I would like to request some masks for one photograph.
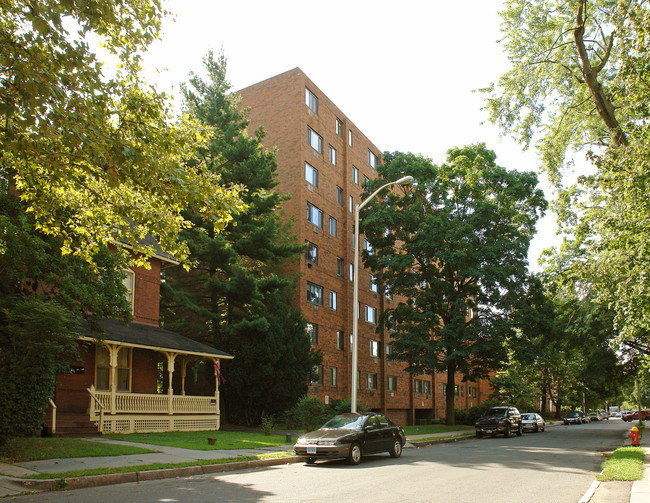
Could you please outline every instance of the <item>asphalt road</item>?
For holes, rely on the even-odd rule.
[[[368,502],[379,503],[383,502],[536,503],[577,503],[593,482],[603,460],[601,453],[612,450],[624,443],[629,424],[617,419],[591,424],[553,427],[540,434],[526,433],[521,437],[474,439],[416,449],[406,449],[399,460],[384,455],[370,456],[355,468],[338,461],[322,462],[315,465],[292,464],[254,470],[111,486],[16,497],[11,501],[24,502],[175,502]]]

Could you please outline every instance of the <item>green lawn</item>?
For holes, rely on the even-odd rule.
[[[436,424],[432,425],[408,426],[404,426],[404,430],[407,436],[411,435],[428,434],[445,433],[455,431],[474,430],[474,426],[462,425],[449,426],[441,424]]]
[[[630,481],[639,480],[643,477],[644,469],[644,450],[639,447],[626,446],[617,449],[603,464],[603,471],[596,479],[600,481]]]
[[[3,448],[0,457],[0,461],[7,463],[60,458],[89,457],[148,453],[153,451],[133,446],[127,446],[89,441],[75,438],[63,438],[55,437],[49,438],[30,437],[10,439]]]
[[[275,435],[267,436],[261,433],[218,431],[195,431],[191,432],[174,432],[130,434],[108,434],[103,437],[130,442],[136,442],[200,450],[220,450],[247,449],[283,445],[287,444],[285,436]],[[213,446],[208,443],[208,438],[217,439]],[[292,437],[293,444],[297,437]]]

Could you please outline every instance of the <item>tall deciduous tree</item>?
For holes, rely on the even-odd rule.
[[[255,424],[263,414],[272,415],[291,407],[306,393],[313,364],[310,353],[310,342],[305,330],[305,321],[297,310],[291,308],[293,279],[282,273],[283,267],[289,260],[297,260],[303,250],[281,218],[281,203],[288,198],[275,190],[277,185],[275,153],[262,147],[263,130],[258,129],[253,136],[248,136],[246,112],[238,110],[238,97],[229,93],[230,85],[226,78],[226,61],[222,55],[216,59],[210,52],[204,60],[208,81],[192,73],[189,85],[183,88],[188,112],[207,127],[215,129],[208,146],[197,151],[193,162],[217,175],[226,183],[239,185],[244,189],[241,196],[248,210],[237,214],[220,235],[212,222],[189,210],[186,215],[196,226],[182,234],[196,266],[187,273],[178,268],[169,272],[163,290],[163,318],[166,326],[233,354],[235,359],[222,365],[226,381],[222,389],[226,413],[230,421]]]
[[[158,0],[0,0],[0,176],[7,177],[9,172],[41,231],[62,237],[63,252],[82,255],[90,261],[98,245],[111,241],[117,234],[147,256],[155,252],[140,241],[148,233],[154,235],[165,250],[182,259],[188,253],[184,243],[176,239],[179,231],[187,225],[180,212],[190,206],[215,222],[216,229],[222,229],[238,205],[236,190],[223,189],[216,174],[185,163],[196,147],[205,141],[208,132],[186,119],[173,122],[167,97],[145,84],[139,76],[139,53],[158,37],[161,19],[165,14]],[[101,41],[120,64],[115,77],[106,76],[101,59],[91,50],[90,41]],[[67,209],[66,218],[61,218],[61,209]]]
[[[496,165],[494,152],[480,144],[448,151],[448,162],[437,167],[428,159],[413,154],[385,153],[383,166],[378,169],[379,178],[364,187],[369,191],[383,183],[395,180],[406,174],[414,177],[415,185],[385,195],[382,201],[372,202],[363,213],[363,229],[376,251],[371,254],[364,252],[365,264],[375,270],[391,293],[409,299],[387,309],[382,322],[394,324],[394,357],[408,362],[410,373],[447,371],[447,390],[454,390],[457,371],[469,378],[484,376],[500,365],[504,357],[503,338],[510,330],[506,314],[525,285],[528,247],[535,230],[535,224],[546,208],[546,202],[533,173],[509,171]],[[454,424],[454,392],[447,392],[447,424]]]

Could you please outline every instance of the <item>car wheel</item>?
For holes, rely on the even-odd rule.
[[[316,462],[316,458],[312,457],[308,457],[306,463],[309,464],[315,464]]]
[[[504,437],[507,438],[511,437],[511,429],[510,424],[506,424],[505,432],[504,433]]]
[[[516,433],[518,437],[519,436],[522,436],[523,432],[523,428],[521,424],[520,424]]]
[[[537,433],[539,430],[538,426],[536,423],[534,426],[533,433]]]
[[[479,431],[476,432],[476,437],[480,439],[481,438],[483,438],[483,432]]]
[[[392,447],[389,451],[390,456],[394,458],[398,458],[401,456],[402,452],[402,444],[400,440],[401,439],[395,439],[393,443]]]
[[[355,465],[359,464],[360,460],[361,460],[362,454],[361,448],[359,444],[355,442],[350,447],[349,455],[347,459],[350,464]]]
[[[542,432],[546,431],[545,430],[545,426],[542,426],[541,431]]]

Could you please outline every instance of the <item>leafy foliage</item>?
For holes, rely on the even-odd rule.
[[[181,258],[187,255],[186,245],[176,239],[180,230],[189,225],[180,212],[189,206],[213,221],[217,229],[221,229],[240,206],[235,189],[224,189],[215,173],[185,163],[196,147],[204,142],[210,133],[187,119],[172,121],[166,96],[145,85],[139,77],[139,53],[158,37],[163,11],[158,0],[90,0],[82,2],[74,0],[0,0],[0,176],[6,181],[11,169],[11,180],[35,217],[37,227],[45,233],[61,237],[62,250],[91,260],[99,247],[119,236],[134,245],[138,252],[151,255],[155,250],[140,243],[145,234],[153,234],[165,250]],[[107,78],[101,60],[91,49],[91,40],[99,41],[119,63],[115,77]]]
[[[500,365],[505,356],[502,340],[509,330],[506,314],[525,285],[528,246],[537,220],[547,206],[534,174],[506,170],[496,165],[494,153],[481,144],[449,150],[447,164],[435,166],[428,159],[411,154],[385,153],[383,166],[378,169],[379,178],[365,187],[369,192],[384,183],[407,174],[416,178],[412,188],[386,194],[382,201],[372,202],[363,213],[363,230],[375,249],[373,254],[364,253],[365,264],[376,272],[391,294],[408,300],[390,305],[385,312],[381,322],[394,329],[394,358],[408,362],[408,371],[418,374],[447,371],[447,389],[454,389],[456,372],[460,372],[468,379],[484,376]],[[447,396],[447,423],[454,424],[453,393]]]

